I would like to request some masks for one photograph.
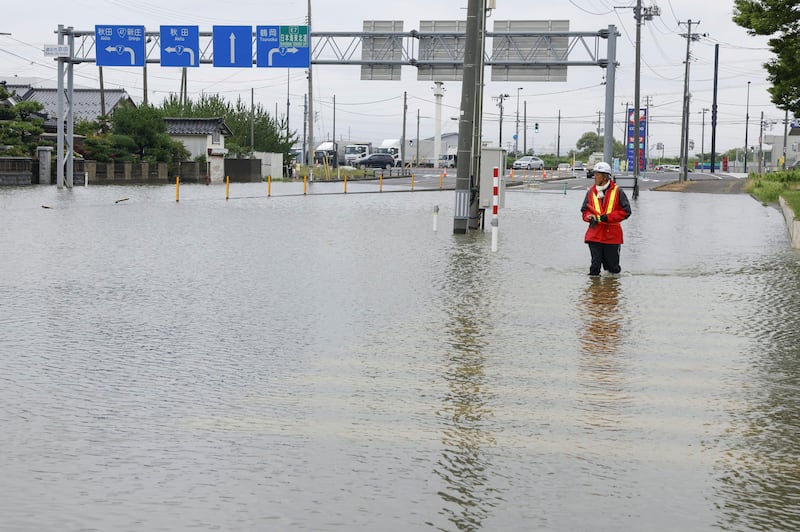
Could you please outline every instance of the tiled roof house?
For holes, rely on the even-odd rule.
[[[224,137],[233,135],[231,131],[225,123],[222,117],[213,118],[165,118],[168,134],[174,139],[182,142],[191,155],[191,159],[202,155],[206,156],[213,155],[224,155],[226,151],[224,145]]]
[[[30,84],[16,84],[12,82],[7,82],[6,87],[9,92],[16,91],[16,98],[20,101],[35,101],[41,103],[48,118],[45,124],[45,129],[55,131],[56,127],[57,105],[57,88],[38,87]],[[100,89],[78,88],[73,88],[73,114],[76,122],[83,120],[95,121],[101,114],[101,93]],[[124,89],[105,89],[104,94],[106,115],[111,116],[117,108],[125,106],[135,106],[134,102]]]

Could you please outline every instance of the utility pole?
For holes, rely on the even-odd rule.
[[[516,114],[516,127],[514,141],[514,150],[515,156],[519,155],[518,147],[519,143],[519,124],[520,122],[519,117],[519,113],[520,91],[522,90],[522,86],[517,89]]]
[[[746,114],[745,138],[744,155],[744,173],[747,174],[747,163],[749,146],[748,145],[749,116],[749,98],[751,81],[747,81],[747,86]]]
[[[420,118],[420,111],[418,108],[417,113],[417,117],[416,140],[416,152],[415,156],[416,166],[419,166],[419,140]]]
[[[498,101],[498,106],[500,110],[499,119],[499,134],[498,145],[502,148],[503,145],[502,142],[503,118],[504,100],[508,98],[510,94],[501,94],[494,98],[492,98]]]
[[[711,139],[711,155],[710,159],[711,173],[715,173],[716,147],[716,136],[717,114],[717,103],[718,81],[719,59],[719,44],[715,44],[715,54],[713,92],[713,100],[711,112],[711,124],[712,128]]]
[[[641,32],[642,20],[652,20],[653,17],[660,15],[660,10],[656,5],[642,9],[641,0],[637,0],[637,4],[635,8],[634,15],[636,22],[635,67],[634,122],[634,181],[635,185],[634,197],[638,196],[638,179],[640,174],[642,162],[641,150],[642,146],[641,138],[640,109],[640,91],[641,69]]]
[[[681,133],[681,160],[680,181],[686,181],[688,178],[688,159],[689,121],[690,103],[689,84],[690,62],[690,43],[699,39],[701,35],[692,33],[692,25],[701,23],[699,21],[693,22],[690,18],[687,22],[688,30],[685,36],[687,40],[686,47],[685,70],[682,120]]]
[[[701,138],[701,172],[704,172],[704,141],[705,119],[705,114],[710,110],[707,108],[702,108],[701,112],[702,114]]]
[[[523,101],[523,106],[523,155],[527,155],[527,101]]]
[[[758,164],[759,174],[763,173],[763,142],[764,120],[764,112],[761,110],[760,121],[759,143]]]
[[[559,162],[560,164],[560,143],[561,137],[560,133],[561,123],[561,113],[559,108],[558,113],[558,117],[557,140],[557,162],[556,160],[557,166],[556,164],[557,167]]]
[[[783,149],[782,153],[783,157],[783,162],[781,170],[786,171],[786,155],[787,151],[788,131],[788,109],[785,109],[784,127],[783,144]]]
[[[439,81],[435,81],[435,90],[434,95],[436,100],[435,109],[435,129],[434,152],[434,168],[438,168],[440,165],[441,139],[441,110],[443,93],[444,91],[443,86],[443,82]]]
[[[313,154],[314,150],[313,145],[313,129],[314,123],[313,100],[313,93],[312,72],[311,63],[309,60],[308,77],[308,146],[310,155],[309,168],[309,181],[313,181]],[[312,22],[311,13],[311,0],[308,0],[307,5],[308,14],[307,18],[308,26],[309,48],[311,50],[311,26]]]
[[[403,121],[402,130],[403,128],[401,147],[401,172],[405,173],[404,172],[406,160],[406,137],[407,115],[407,91],[404,91],[403,104]]]
[[[473,179],[479,170],[473,167],[476,151],[480,151],[480,146],[474,146],[475,126],[480,116],[476,113],[478,101],[483,96],[482,87],[478,85],[482,83],[483,57],[483,31],[486,0],[468,0],[467,7],[462,83],[461,105],[459,117],[459,134],[455,189],[454,234],[466,234],[473,205],[477,213],[477,198],[473,199]]]

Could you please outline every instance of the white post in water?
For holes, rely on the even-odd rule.
[[[433,231],[436,232],[438,228],[438,216],[439,208],[438,204],[434,206],[433,213]]]
[[[496,252],[498,248],[498,218],[499,196],[499,168],[494,166],[493,175],[493,198],[492,205],[493,211],[491,224],[492,230],[492,252]]]

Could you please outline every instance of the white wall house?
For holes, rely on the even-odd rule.
[[[227,151],[225,147],[225,137],[232,134],[221,116],[213,118],[165,118],[168,134],[175,140],[182,142],[191,155],[192,160],[204,154],[208,163],[208,175],[210,182],[222,183],[225,178],[225,170],[224,161]]]

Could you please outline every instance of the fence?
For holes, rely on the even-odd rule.
[[[128,162],[118,163],[112,162],[104,163],[76,158],[73,162],[73,185],[85,185],[85,178],[91,184],[162,184],[174,182],[175,176],[180,176],[182,182],[191,183],[206,183],[206,164],[196,161],[184,161],[172,164],[162,163],[132,163]],[[40,180],[39,160],[25,157],[0,157],[0,186],[11,186],[41,184],[55,184],[57,175],[55,160],[51,165],[49,174],[50,179]],[[257,159],[225,159],[225,171],[232,181],[261,181],[261,161]]]

